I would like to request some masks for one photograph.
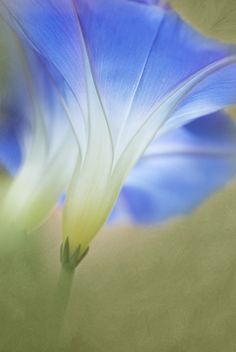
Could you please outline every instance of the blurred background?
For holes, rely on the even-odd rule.
[[[63,351],[100,352],[108,351],[119,352],[152,352],[156,351],[171,352],[210,352],[235,351],[236,347],[236,220],[235,212],[236,206],[236,180],[212,197],[191,216],[175,220],[159,228],[119,228],[102,230],[91,245],[89,253],[77,270],[71,298],[66,317],[65,345]],[[0,351],[46,351],[47,342],[44,329],[47,312],[59,272],[60,214],[56,213],[42,229],[29,237],[27,245],[10,258],[1,256],[0,275],[1,284],[0,309],[1,322],[0,337]]]
[[[233,180],[229,185],[214,195],[190,216],[173,220],[166,224],[156,228],[139,228],[129,227],[104,228],[91,245],[90,252],[78,268],[67,313],[63,350],[70,352],[211,352],[236,352],[236,180]],[[26,238],[26,245],[11,253],[2,252],[0,258],[0,352],[46,351],[45,326],[45,319],[49,319],[48,310],[50,303],[49,297],[53,297],[59,270],[59,249],[62,236],[60,232],[60,212],[56,211],[43,227]],[[173,4],[182,16],[206,34],[231,43],[236,43],[236,2],[228,0],[173,0]],[[0,69],[0,79],[4,80],[5,71]]]

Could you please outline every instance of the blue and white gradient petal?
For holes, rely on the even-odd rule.
[[[53,85],[45,81],[45,72],[44,67],[35,55],[29,48],[21,46],[14,34],[1,22],[1,35],[4,30],[4,37],[6,41],[6,51],[8,51],[10,62],[9,82],[5,82],[5,97],[0,110],[1,115],[0,124],[0,166],[6,170],[12,176],[0,205],[1,215],[7,231],[12,227],[18,231],[24,231],[28,232],[41,223],[55,206],[60,195],[66,190],[74,168],[78,149],[68,121],[65,117],[65,113]],[[63,167],[67,161],[67,168]],[[68,153],[70,153],[70,158],[68,161]]]
[[[41,57],[54,81],[63,80],[67,86],[66,99],[69,119],[80,147],[77,165],[68,193],[64,214],[64,236],[69,238],[72,252],[80,245],[83,252],[105,221],[116,200],[127,175],[153,139],[198,117],[216,112],[236,102],[236,52],[234,47],[227,46],[206,38],[199,34],[186,24],[170,9],[155,1],[103,0],[10,0],[0,0],[3,14],[22,38],[32,45]]]
[[[147,225],[155,225],[174,217],[190,213],[196,207],[209,196],[230,181],[236,173],[236,125],[224,112],[218,112],[198,119],[184,126],[158,138],[153,142],[127,178],[109,220],[110,224],[125,223],[133,223]]]

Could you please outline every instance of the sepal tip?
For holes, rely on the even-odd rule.
[[[70,253],[70,249],[69,238],[67,237],[65,241],[62,244],[60,250],[60,260],[62,265],[66,270],[73,271],[77,267],[87,254],[89,250],[89,246],[84,252],[81,253],[81,246],[79,245],[75,251],[71,254]]]

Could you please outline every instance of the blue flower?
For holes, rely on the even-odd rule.
[[[28,232],[41,223],[56,204],[59,197],[66,190],[74,169],[77,152],[76,142],[65,114],[57,92],[51,81],[49,83],[44,66],[30,49],[22,45],[9,28],[0,20],[0,26],[2,38],[5,43],[3,55],[8,55],[8,79],[2,83],[1,91],[2,97],[0,105],[0,164],[11,176],[8,181],[7,186],[1,187],[1,202],[0,206],[1,222],[4,227],[4,232],[8,233],[12,229],[17,232],[26,231]],[[66,161],[68,168],[63,168]],[[68,161],[68,153],[70,153],[70,158]]]
[[[180,216],[189,213],[201,202],[212,193],[221,187],[235,175],[236,167],[236,125],[224,112],[218,112],[207,116],[204,116],[180,128],[174,130],[156,139],[149,147],[127,178],[109,220],[112,225],[121,222],[132,222],[143,225],[155,225],[175,216]]]
[[[174,130],[201,116],[212,114],[236,102],[236,52],[234,47],[224,45],[204,37],[187,25],[168,7],[161,2],[151,1],[105,0],[13,0],[1,0],[2,14],[23,40],[35,50],[47,69],[50,79],[56,82],[79,148],[75,170],[68,190],[64,213],[64,237],[69,239],[71,253],[81,246],[82,253],[86,250],[91,240],[104,223],[112,209],[128,174],[150,145],[151,150],[158,148],[158,137],[173,132],[172,138],[185,149],[195,149],[194,138],[181,141],[190,126],[180,130],[176,136]],[[222,178],[214,182],[210,179],[206,179],[204,185],[200,181],[201,195],[191,197],[186,191],[186,206],[177,211],[174,205],[163,215],[157,208],[156,196],[160,182],[154,178],[158,171],[158,164],[150,159],[139,162],[127,182],[129,186],[124,188],[122,192],[130,202],[134,219],[153,220],[184,212],[211,191],[225,182],[233,173],[235,167],[229,166],[234,159],[234,146],[230,144],[233,151],[230,158],[223,153],[218,164],[211,163],[218,170],[222,167]],[[182,157],[184,166],[189,163],[189,177],[193,178],[191,167],[196,167],[206,163],[206,157]],[[176,171],[176,178],[166,183],[170,190],[179,187],[180,176]],[[210,133],[206,119],[201,118],[201,133]],[[149,205],[153,204],[154,208],[140,206],[147,194],[151,195]],[[145,197],[139,197],[140,193],[133,192],[135,183],[140,185]],[[212,160],[215,156],[208,153],[206,144],[206,155]],[[209,135],[209,144],[212,139],[216,142],[216,137]],[[130,181],[136,174],[138,179],[134,183]],[[201,166],[203,174],[210,171]],[[221,146],[216,145],[216,155]],[[202,142],[200,133],[198,144]],[[178,162],[170,161],[178,167]],[[148,180],[140,181],[142,176]],[[230,123],[225,118],[223,123]],[[150,173],[155,166],[155,173]],[[143,182],[151,183],[144,186]]]

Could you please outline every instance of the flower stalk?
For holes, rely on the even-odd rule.
[[[57,352],[63,350],[64,344],[63,342],[65,322],[67,310],[70,300],[76,268],[88,252],[88,249],[82,254],[79,247],[71,256],[70,252],[69,243],[68,237],[61,247],[61,259],[61,268],[58,280],[56,287],[56,291],[53,297],[52,306],[48,309],[50,310],[47,321],[48,321],[46,335],[48,335],[47,346],[47,350],[51,352],[53,351]]]

